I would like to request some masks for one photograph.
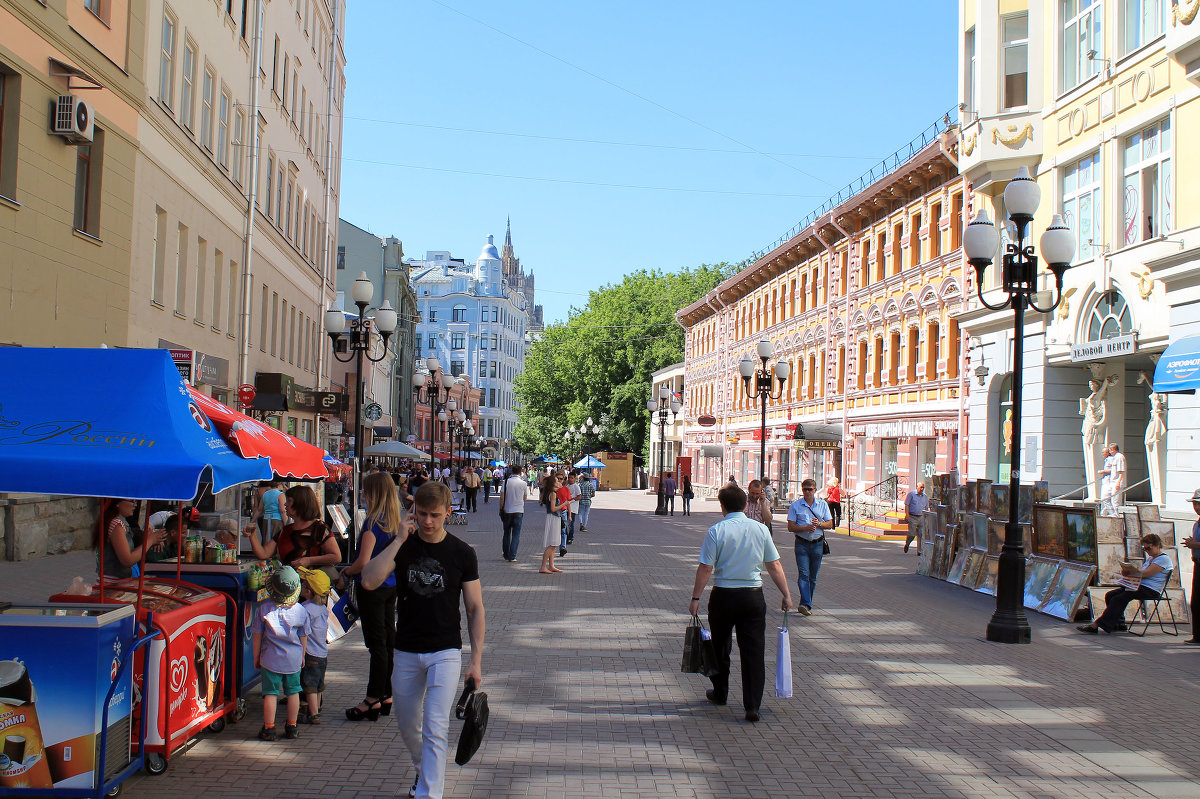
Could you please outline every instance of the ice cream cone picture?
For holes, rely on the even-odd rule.
[[[0,788],[52,788],[53,784],[36,709],[36,692],[24,663],[16,660],[0,661],[0,731]]]

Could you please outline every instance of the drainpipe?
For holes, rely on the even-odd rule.
[[[255,43],[251,67],[250,83],[251,113],[248,121],[251,128],[250,175],[247,188],[242,257],[241,337],[238,366],[239,385],[250,383],[249,366],[251,322],[251,307],[253,287],[253,240],[258,181],[260,84],[259,74],[261,69],[265,6],[266,0],[256,0]]]

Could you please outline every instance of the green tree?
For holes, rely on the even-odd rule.
[[[683,360],[683,330],[673,316],[678,309],[691,304],[743,266],[720,263],[666,273],[656,270],[640,270],[626,275],[622,282],[592,291],[583,309],[572,308],[567,322],[549,325],[527,354],[524,373],[517,377],[515,390],[520,403],[514,437],[519,448],[526,453],[558,452],[569,456],[575,446],[562,438],[569,425],[580,426],[589,416],[604,426],[599,442],[611,449],[646,454],[648,443],[648,415],[644,406],[651,392],[650,377],[654,371]]]

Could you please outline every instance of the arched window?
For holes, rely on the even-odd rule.
[[[1120,293],[1114,290],[1102,294],[1092,311],[1089,319],[1088,334],[1088,340],[1093,341],[1121,336],[1132,332],[1131,315],[1126,302]]]
[[[467,321],[466,318],[467,307],[464,305],[455,305],[452,310],[452,322],[463,322]]]

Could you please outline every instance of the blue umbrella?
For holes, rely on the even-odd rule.
[[[589,454],[579,461],[574,464],[574,468],[604,468],[607,466],[601,461]]]
[[[272,472],[267,458],[245,459],[228,447],[196,403],[166,350],[0,348],[0,373],[10,377],[0,385],[0,492],[174,500],[195,499],[202,481],[211,481],[214,494],[236,484],[270,478]]]

